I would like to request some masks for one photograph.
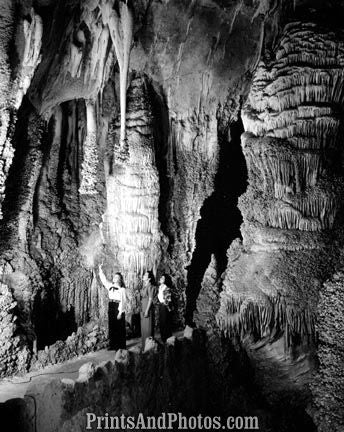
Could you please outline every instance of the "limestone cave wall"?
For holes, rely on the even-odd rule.
[[[105,346],[107,334],[107,294],[99,279],[98,267],[101,263],[108,278],[116,271],[123,273],[130,299],[127,318],[137,311],[142,275],[146,270],[171,274],[175,307],[174,324],[176,329],[187,325],[204,327],[219,340],[223,334],[230,346],[245,350],[255,374],[256,391],[280,411],[283,404],[311,414],[318,430],[340,431],[343,425],[341,387],[325,383],[325,376],[341,377],[341,324],[333,309],[341,310],[343,191],[343,82],[344,42],[342,2],[297,0],[187,1],[43,0],[3,0],[0,6],[0,335],[4,342],[0,355],[0,376],[10,375]],[[327,408],[328,392],[336,399]]]
[[[237,120],[241,95],[247,90],[248,74],[257,59],[263,18],[254,5],[234,5],[227,10],[214,3],[182,5],[172,2],[166,10],[164,5],[141,2],[131,6],[128,17],[120,4],[109,2],[58,2],[52,7],[48,2],[19,2],[14,6],[7,2],[3,12],[9,24],[4,30],[4,66],[8,84],[3,104],[3,210],[1,255],[3,282],[16,292],[18,326],[31,347],[43,348],[59,339],[59,318],[72,310],[76,326],[100,319],[106,327],[106,296],[98,278],[97,265],[103,262],[108,277],[117,269],[123,273],[131,294],[133,308],[143,272],[148,269],[172,274],[177,307],[176,323],[183,324],[186,298],[195,296],[187,293],[188,270],[196,245],[196,230],[204,202],[214,191],[221,150],[229,140],[224,139],[220,147],[218,137],[221,128],[225,137],[228,121]],[[121,110],[123,65],[115,59],[122,56],[129,36],[133,38],[126,90],[126,139],[122,142]],[[237,47],[244,25],[252,22],[254,33],[246,36],[248,53],[236,51],[227,56],[228,32],[234,34],[231,44]],[[133,29],[128,33],[126,23],[129,15],[135,17]],[[235,73],[227,74],[232,65]],[[204,44],[198,43],[202,34]]]

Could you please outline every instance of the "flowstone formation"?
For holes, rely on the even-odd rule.
[[[321,284],[330,276],[338,253],[334,236],[340,241],[341,197],[343,192],[341,134],[343,125],[340,115],[343,102],[342,88],[344,53],[343,34],[329,31],[311,23],[294,22],[286,26],[278,46],[272,58],[265,58],[260,62],[242,115],[245,131],[242,137],[242,147],[248,165],[249,185],[247,191],[240,199],[239,206],[244,218],[242,229],[243,241],[242,246],[232,247],[217,319],[220,326],[228,335],[238,335],[247,345],[256,361],[265,361],[265,367],[280,365],[281,375],[289,368],[289,376],[293,376],[294,383],[287,384],[287,388],[300,388],[311,379],[310,371],[314,368],[313,354],[315,347],[317,306]]]

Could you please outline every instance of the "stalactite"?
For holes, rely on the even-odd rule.
[[[94,101],[86,101],[86,113],[87,127],[86,136],[83,148],[84,150],[84,154],[82,166],[82,178],[81,185],[79,190],[80,194],[86,194],[90,195],[97,194],[97,170],[99,162],[97,144],[97,130],[96,109]]]
[[[266,338],[270,340],[278,339],[284,334],[285,341],[287,349],[291,348],[295,340],[300,337],[304,343],[315,343],[315,313],[313,313],[307,308],[301,305],[295,304],[288,299],[281,296],[276,297],[270,296],[260,296],[260,299],[253,296],[240,296],[233,292],[228,292],[221,293],[221,305],[217,315],[217,322],[219,326],[225,333],[229,337],[241,336],[243,339],[249,335],[251,336],[254,342]]]
[[[125,3],[121,1],[119,4],[119,14],[113,9],[109,11],[110,6],[112,5],[106,4],[106,10],[103,14],[105,22],[108,22],[111,38],[115,49],[120,72],[120,95],[121,117],[120,147],[122,151],[125,149],[126,139],[126,106],[129,66],[130,54],[133,36],[133,14],[126,1]]]

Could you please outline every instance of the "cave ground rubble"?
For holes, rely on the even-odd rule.
[[[0,380],[0,403],[3,403],[11,399],[18,398],[23,398],[32,384],[41,384],[58,379],[71,379],[75,380],[78,378],[80,368],[85,364],[91,362],[96,366],[105,361],[114,360],[116,351],[110,351],[106,349],[102,349],[97,351],[81,355],[76,358],[60,363],[54,365],[50,365],[40,370],[29,372],[23,375]],[[135,338],[127,340],[127,350],[134,350],[141,345],[141,338]],[[183,338],[183,332],[177,332],[173,334],[178,338]]]

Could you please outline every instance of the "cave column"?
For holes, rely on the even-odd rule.
[[[242,228],[243,244],[232,246],[228,252],[229,262],[225,276],[220,309],[217,315],[218,323],[228,336],[238,336],[246,345],[254,361],[264,361],[267,372],[259,378],[271,387],[280,387],[273,380],[281,379],[287,385],[285,377],[292,374],[295,387],[307,386],[307,381],[314,366],[314,356],[316,345],[316,332],[315,327],[319,290],[323,282],[332,274],[339,253],[334,245],[330,246],[332,236],[339,232],[336,222],[340,213],[344,182],[339,162],[342,158],[341,140],[342,122],[337,109],[343,105],[342,93],[344,57],[344,40],[312,23],[296,23],[287,25],[272,59],[261,61],[255,75],[249,95],[242,114],[245,131],[242,137],[242,147],[247,162],[249,181],[248,189],[238,202],[244,221]],[[298,373],[302,366],[304,372]]]
[[[93,100],[88,100],[86,103],[86,135],[83,147],[84,151],[82,167],[82,176],[81,185],[79,190],[80,194],[88,194],[92,195],[97,193],[96,187],[97,183],[98,154],[97,143],[97,122],[96,105]]]
[[[0,77],[1,81],[0,88],[1,95],[0,100],[0,218],[2,217],[1,204],[5,197],[5,184],[14,155],[14,148],[12,144],[14,130],[16,121],[17,111],[29,87],[35,71],[41,60],[40,54],[42,42],[43,25],[41,17],[31,8],[29,19],[24,18],[20,19],[16,29],[12,23],[14,19],[14,11],[7,1],[2,10],[4,22],[6,22],[6,32],[3,32],[0,38],[0,48],[1,68]],[[12,38],[14,38],[17,56],[20,60],[19,64],[16,66],[15,73],[10,73],[10,59],[8,58],[9,46]]]
[[[123,273],[127,285],[132,292],[137,289],[140,284],[143,273],[148,270],[156,271],[161,257],[161,235],[158,211],[160,191],[158,171],[156,166],[155,155],[153,122],[152,111],[148,89],[149,85],[145,77],[138,77],[133,80],[128,92],[127,132],[128,154],[126,150],[122,153],[120,148],[115,147],[115,154],[110,172],[107,176],[107,210],[103,225],[107,228],[103,232],[108,243],[115,257],[115,267]],[[109,137],[110,145],[114,146],[118,142],[119,124],[114,120],[110,129]]]

